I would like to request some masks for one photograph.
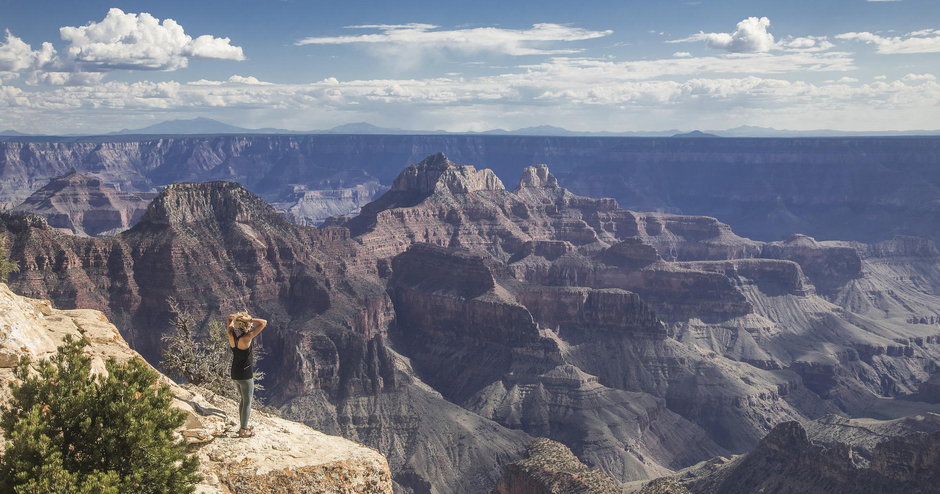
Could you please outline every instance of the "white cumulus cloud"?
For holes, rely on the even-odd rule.
[[[59,54],[51,43],[43,42],[37,50],[7,29],[5,38],[0,44],[0,79],[15,79],[25,74],[25,82],[32,85],[36,84],[66,86],[96,84],[102,81],[106,72],[122,69],[131,70],[173,70],[187,66],[190,58],[245,60],[242,48],[231,44],[230,39],[203,35],[194,39],[185,33],[182,27],[172,19],[160,20],[147,13],[135,14],[112,8],[101,22],[89,22],[85,27],[60,27],[60,36],[68,43],[63,53]],[[241,83],[261,83],[246,80]]]
[[[54,86],[69,86],[99,84],[104,78],[105,74],[98,72],[80,72],[54,71],[44,71],[40,70],[29,73],[26,78],[27,84],[34,85],[38,84]]]
[[[60,28],[61,38],[69,44],[66,50],[67,62],[89,71],[106,71],[120,69],[143,70],[173,70],[186,67],[190,58],[199,58],[233,60],[245,60],[242,48],[232,45],[229,38],[218,38],[205,34],[194,39],[173,19],[160,20],[148,13],[127,13],[112,7],[101,22],[91,22],[84,26]]]
[[[228,78],[228,82],[237,84],[254,85],[272,85],[272,83],[262,81],[257,78],[253,76],[248,76],[234,75]]]
[[[925,29],[908,33],[906,36],[892,36],[888,37],[869,32],[849,32],[836,35],[836,39],[853,40],[876,45],[878,53],[887,54],[940,53],[940,29]]]
[[[928,73],[922,74],[909,73],[904,76],[901,80],[908,81],[936,81],[936,76]]]
[[[748,17],[738,23],[734,32],[730,33],[709,33],[701,32],[685,38],[667,41],[671,43],[679,43],[704,41],[710,47],[736,53],[752,53],[767,52],[776,47],[773,35],[767,31],[771,23],[768,17]]]
[[[43,43],[38,50],[33,50],[31,46],[20,38],[15,36],[7,29],[5,39],[0,45],[0,72],[7,72],[12,73],[32,70],[36,70],[50,63],[55,57],[56,52],[51,43]]]

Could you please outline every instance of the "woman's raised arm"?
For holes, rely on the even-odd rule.
[[[256,326],[248,333],[248,336],[253,339],[256,336],[267,326],[267,322],[265,319],[256,318],[252,319],[252,324]]]
[[[236,342],[234,336],[234,319],[233,315],[228,317],[228,322],[226,326],[226,333],[230,347],[234,348],[236,346]]]

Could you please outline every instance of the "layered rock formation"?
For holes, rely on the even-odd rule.
[[[619,494],[622,490],[620,484],[599,471],[589,469],[574,456],[570,450],[563,445],[546,439],[539,439],[529,445],[524,458],[507,466],[503,477],[497,485],[494,494]]]
[[[772,242],[798,232],[824,239],[881,241],[899,234],[939,237],[924,226],[938,223],[937,188],[940,139],[933,137],[876,138],[708,138],[698,139],[452,135],[418,136],[360,135],[261,136],[229,135],[225,136],[135,136],[50,138],[0,137],[0,202],[18,203],[53,178],[74,169],[82,173],[95,173],[107,183],[129,185],[128,192],[147,191],[174,182],[223,180],[237,181],[273,204],[287,202],[299,184],[309,190],[345,189],[375,180],[389,186],[402,168],[440,150],[456,160],[492,169],[506,183],[515,183],[522,164],[551,163],[562,183],[577,193],[593,197],[612,197],[629,209],[715,216],[746,236]]]
[[[252,439],[237,438],[235,431],[238,416],[236,403],[217,396],[210,397],[196,388],[184,388],[161,376],[162,383],[170,386],[174,400],[173,405],[186,413],[186,421],[178,433],[190,444],[190,453],[199,456],[202,481],[196,490],[201,493],[322,492],[353,492],[367,494],[392,494],[391,474],[386,459],[375,451],[339,437],[325,435],[310,428],[266,413],[255,411],[252,422],[258,434]],[[93,372],[105,372],[104,361],[112,356],[120,361],[141,357],[128,347],[117,329],[99,312],[91,310],[57,310],[48,301],[21,297],[11,292],[6,285],[0,283],[0,325],[3,329],[3,338],[0,342],[0,378],[6,383],[12,379],[12,368],[22,356],[29,356],[34,362],[52,355],[65,337],[84,338],[91,344],[85,349],[93,359]],[[0,401],[9,400],[9,389],[4,385]]]
[[[125,324],[128,341],[151,359],[158,355],[158,336],[169,323],[165,298],[172,295],[208,319],[242,307],[272,321],[263,343],[273,354],[262,366],[273,376],[268,398],[288,417],[375,447],[389,458],[394,480],[402,492],[483,492],[494,488],[506,464],[519,460],[534,435],[565,443],[582,462],[622,481],[662,476],[713,456],[748,451],[778,423],[816,418],[829,413],[864,414],[893,396],[914,396],[940,361],[934,325],[907,322],[938,306],[935,248],[905,238],[873,247],[797,237],[773,244],[744,239],[716,218],[628,211],[612,200],[581,197],[563,188],[545,166],[525,168],[517,189],[507,190],[494,172],[456,164],[438,154],[406,168],[388,192],[343,224],[318,229],[294,225],[246,189],[231,183],[179,184],[166,187],[135,228],[109,239],[83,239],[59,234],[35,217],[0,216],[0,225],[22,270],[11,281],[26,294],[51,297],[62,306],[100,307]],[[911,401],[892,400],[891,405],[903,410]]]
[[[124,327],[127,340],[154,364],[159,361],[161,333],[169,327],[168,297],[175,297],[188,309],[208,319],[246,308],[271,323],[261,341],[271,354],[261,364],[271,378],[267,384],[270,402],[284,410],[285,415],[330,433],[342,435],[377,448],[389,458],[399,484],[420,491],[430,483],[447,492],[478,492],[495,484],[501,464],[518,456],[530,438],[524,433],[509,430],[447,402],[415,377],[408,364],[387,346],[385,333],[395,313],[378,275],[376,260],[358,254],[361,247],[344,228],[315,229],[297,226],[284,219],[274,209],[236,184],[218,182],[203,184],[174,184],[164,189],[135,227],[111,238],[93,239],[64,235],[51,228],[40,217],[4,216],[2,228],[23,268],[17,276],[17,289],[32,296],[52,298],[60,306],[101,308]],[[453,435],[463,436],[460,455],[450,455]]]
[[[535,290],[500,274],[481,256],[418,244],[394,259],[389,287],[396,310],[396,335],[403,351],[410,355],[415,371],[450,400],[506,426],[565,442],[583,459],[622,480],[662,475],[675,467],[722,451],[701,429],[667,409],[665,402],[647,394],[609,388],[564,358],[560,336],[545,329],[590,331],[643,338],[665,338],[665,331],[648,308],[631,293],[620,291],[546,287]]]
[[[317,226],[332,217],[358,214],[361,207],[372,201],[381,193],[389,188],[373,180],[356,186],[331,189],[308,190],[304,185],[295,186],[293,194],[281,200],[271,204],[287,212],[292,221],[298,224]]]
[[[151,193],[133,193],[121,192],[106,184],[96,177],[73,172],[66,175],[54,178],[11,210],[15,212],[36,214],[45,218],[50,226],[80,236],[109,236],[130,228],[143,214],[155,194]]]
[[[771,245],[739,238],[715,219],[625,211],[611,201],[579,197],[560,187],[546,168],[528,168],[515,192],[481,180],[478,187],[466,187],[459,178],[477,173],[434,156],[408,170],[409,183],[426,184],[438,179],[439,185],[396,189],[366,208],[348,225],[378,258],[396,255],[412,243],[425,242],[484,253],[496,270],[525,284],[525,290],[477,278],[479,269],[466,270],[464,262],[448,266],[436,277],[437,264],[425,254],[404,253],[395,258],[398,264],[421,264],[414,277],[424,285],[417,300],[411,287],[395,299],[400,325],[461,328],[461,321],[474,321],[473,306],[428,305],[442,296],[434,281],[440,279],[463,289],[479,285],[481,292],[455,294],[460,297],[482,301],[488,290],[511,307],[514,302],[526,306],[536,325],[557,329],[561,358],[610,387],[649,393],[666,399],[669,408],[698,424],[723,446],[741,451],[764,435],[773,423],[839,409],[858,414],[874,397],[909,392],[927,378],[938,355],[930,337],[910,325],[850,313],[823,298],[865,278],[856,248],[843,244],[821,243],[804,236]],[[565,309],[569,295],[541,288],[551,302],[542,305],[532,300],[533,287],[549,285],[629,290],[664,322],[649,323],[630,333],[597,332],[604,322],[591,319],[583,302],[566,321],[551,312]],[[517,365],[509,350],[486,352],[486,357],[503,359],[479,367],[492,373],[478,378],[486,382]],[[414,353],[448,367],[461,358],[425,346]],[[422,345],[455,340],[454,336],[417,335]],[[393,264],[392,288],[400,286],[401,265]],[[489,321],[499,320],[503,329],[512,325],[510,316],[489,315]],[[478,340],[455,344],[460,348],[484,348]],[[468,392],[457,389],[451,398],[464,404]],[[475,324],[477,331],[461,330],[455,339],[484,330],[486,325]],[[432,366],[428,372],[445,380],[447,373]],[[936,295],[920,292],[918,297],[937,301]],[[458,321],[435,321],[435,317],[452,317]],[[517,339],[527,332],[515,330],[510,333]],[[556,356],[538,360],[548,366]],[[455,373],[469,379],[472,371]]]
[[[716,460],[692,469],[677,477],[695,494],[727,493],[732,494],[757,492],[859,494],[897,492],[924,493],[936,492],[940,462],[940,431],[911,433],[897,436],[882,436],[871,452],[871,461],[860,460],[852,443],[836,442],[823,446],[810,439],[802,425],[796,422],[786,422],[776,426],[759,444],[755,450],[731,460]]]

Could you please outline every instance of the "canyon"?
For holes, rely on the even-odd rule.
[[[767,241],[783,240],[796,232],[827,240],[883,241],[898,235],[927,236],[938,242],[937,230],[925,231],[924,225],[937,224],[940,214],[938,201],[940,137],[716,138],[567,137],[475,135],[231,135],[199,136],[0,137],[0,203],[17,205],[53,178],[73,171],[96,175],[108,184],[120,184],[124,192],[151,192],[175,182],[226,180],[238,182],[270,203],[304,214],[304,190],[337,196],[319,204],[304,221],[314,225],[322,220],[322,211],[350,213],[382,192],[370,183],[389,186],[402,168],[438,151],[457,161],[493,170],[505,183],[516,183],[523,165],[548,163],[564,185],[579,195],[614,198],[626,209],[713,216],[734,227],[742,236]]]
[[[392,494],[392,482],[387,460],[375,451],[339,437],[326,435],[299,424],[259,411],[255,412],[254,421],[258,437],[249,441],[235,436],[237,413],[236,403],[194,386],[179,386],[164,375],[158,375],[158,383],[169,386],[172,397],[171,406],[185,412],[185,421],[175,434],[186,443],[188,452],[198,457],[201,480],[194,488],[201,494],[249,494],[261,492],[354,492],[364,494]],[[13,369],[23,357],[29,358],[34,367],[38,360],[50,358],[66,338],[84,338],[88,343],[84,350],[91,360],[92,374],[107,373],[106,360],[113,358],[119,362],[142,358],[128,346],[118,330],[101,312],[87,309],[65,310],[55,309],[48,300],[30,299],[16,294],[0,282],[0,327],[5,328],[0,344],[0,376],[5,384],[15,380]],[[5,385],[0,392],[0,404],[9,405],[10,389]],[[0,434],[0,453],[4,438]]]
[[[663,140],[574,139],[444,136],[223,137],[98,142],[5,141],[1,175],[22,186],[0,190],[11,203],[40,183],[40,169],[58,177],[68,165],[106,181],[120,177],[125,190],[159,192],[134,226],[113,236],[90,238],[61,232],[44,216],[0,212],[0,231],[21,269],[9,282],[23,296],[51,299],[57,307],[99,309],[113,319],[131,346],[156,365],[161,334],[169,328],[168,296],[207,321],[244,308],[270,321],[272,329],[264,334],[267,399],[285,418],[371,446],[387,456],[397,492],[529,492],[527,485],[580,475],[597,487],[674,475],[692,492],[712,492],[726,478],[741,478],[765,451],[808,449],[803,430],[831,415],[890,420],[937,411],[934,373],[940,360],[940,254],[925,226],[936,213],[936,202],[922,200],[936,182],[927,164],[937,140],[911,138],[898,142],[915,148],[905,154],[890,140],[695,140],[660,149]],[[335,196],[350,204],[317,229],[283,198],[309,196],[311,188],[351,188],[373,183],[388,185]],[[842,180],[839,173],[856,173],[865,184],[888,166],[879,160],[900,152],[906,183],[873,191]],[[434,145],[486,157],[479,168],[457,164],[442,152],[420,157],[389,178],[388,166]],[[743,159],[701,170],[701,152],[716,160],[729,146],[772,157],[770,164]],[[905,451],[906,431],[894,446],[867,446],[876,472],[889,472],[888,451]],[[683,477],[682,472],[704,461],[738,454],[736,463]],[[788,188],[799,173],[811,170],[828,178],[806,185],[828,191]],[[784,210],[767,212],[767,194],[781,199],[792,222],[764,222]],[[615,175],[631,182],[608,199],[577,194],[616,188]],[[816,213],[852,199],[867,198],[866,208]],[[560,458],[558,472],[538,473],[540,455]],[[368,153],[343,154],[362,139],[371,139]],[[690,215],[723,208],[737,211],[720,217]],[[857,167],[833,165],[864,155]],[[884,154],[866,154],[875,141]],[[664,192],[666,183],[687,195]]]
[[[731,494],[764,491],[802,493],[849,493],[872,494],[890,492],[931,493],[937,490],[937,468],[940,464],[940,430],[937,426],[938,414],[929,414],[912,419],[887,421],[850,419],[830,417],[803,425],[797,422],[785,422],[777,425],[751,452],[732,459],[716,459],[681,472],[677,477],[693,494],[727,493]]]

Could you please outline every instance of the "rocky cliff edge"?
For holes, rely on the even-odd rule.
[[[177,431],[189,444],[190,453],[199,456],[203,481],[197,488],[198,493],[292,493],[309,492],[345,494],[392,494],[391,472],[385,457],[373,450],[342,438],[324,434],[303,425],[260,412],[253,412],[254,438],[244,439],[235,437],[237,412],[235,403],[197,388],[177,385],[167,378],[161,377],[171,388],[175,406],[186,412],[186,423]],[[86,350],[92,358],[93,372],[105,372],[104,362],[109,357],[124,360],[141,357],[128,346],[118,331],[101,312],[93,310],[57,310],[47,301],[22,297],[15,294],[4,284],[0,284],[0,382],[10,382],[13,368],[22,355],[30,355],[34,361],[51,356],[66,335],[83,336],[91,343]],[[3,386],[0,392],[0,404],[9,399],[9,387]]]

